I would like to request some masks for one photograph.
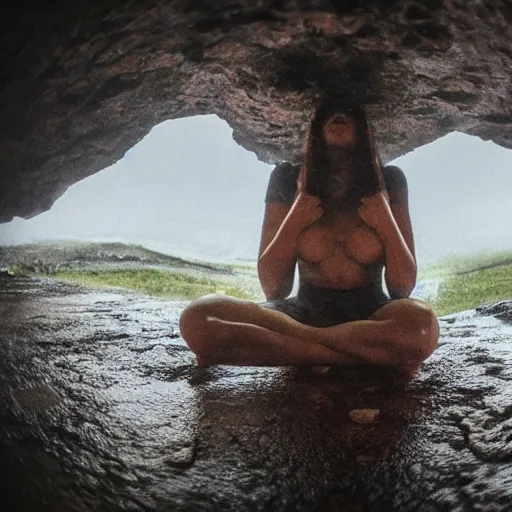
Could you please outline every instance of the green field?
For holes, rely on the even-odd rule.
[[[97,243],[65,241],[50,242],[4,247],[0,247],[0,268],[7,269],[11,275],[19,277],[40,276],[75,282],[98,288],[108,286],[114,286],[154,296],[173,299],[190,300],[210,293],[220,293],[241,298],[259,298],[261,294],[255,265],[245,264],[236,265],[187,260],[159,253],[137,245],[129,245],[121,243]]]
[[[471,309],[481,305],[496,302],[503,299],[512,299],[512,266],[502,267],[477,271],[472,273],[448,278],[441,284],[438,298],[431,303],[436,313],[440,316],[460,311]]]
[[[486,269],[512,265],[512,251],[498,251],[496,252],[490,252],[478,253],[466,256],[450,256],[443,259],[435,264],[419,269],[418,275],[418,279],[422,279],[434,277],[452,276],[465,274]]]
[[[94,287],[115,286],[159,297],[188,300],[195,299],[207,294],[220,293],[241,298],[252,298],[249,293],[237,286],[230,286],[220,281],[206,277],[198,277],[181,273],[155,269],[132,269],[117,269],[95,270],[91,269],[73,270],[61,270],[50,277],[79,283]]]
[[[505,299],[512,299],[512,252],[497,252],[493,253],[479,254],[466,257],[454,257],[448,258],[434,266],[428,267],[420,272],[420,279],[442,278],[443,282],[440,286],[438,297],[430,303],[436,313],[440,316],[474,308],[478,306],[495,302]]]
[[[48,242],[49,243],[9,247],[0,247],[0,267],[8,268],[12,275],[23,276],[39,275],[76,282],[95,287],[114,286],[154,296],[174,299],[191,300],[210,293],[222,293],[241,298],[264,300],[258,278],[255,264],[241,264],[235,265],[185,260],[148,250],[140,246],[110,243]],[[512,251],[502,251],[449,257],[433,265],[420,269],[418,280],[441,280],[437,297],[429,301],[439,316],[449,314],[506,299],[512,299]]]

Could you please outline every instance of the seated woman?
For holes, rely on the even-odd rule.
[[[275,168],[271,176],[267,195],[258,266],[259,279],[268,302],[260,304],[224,296],[211,295],[193,302],[183,310],[180,322],[182,336],[196,355],[199,366],[218,364],[243,365],[321,365],[367,363],[395,367],[409,377],[413,376],[423,360],[431,354],[437,345],[439,330],[437,319],[430,307],[421,301],[408,298],[415,284],[416,270],[413,236],[408,209],[407,182],[401,170],[390,166],[382,169],[363,110],[338,100],[328,100],[317,110],[310,127],[304,162],[300,170],[286,163]],[[298,296],[290,298],[295,269],[297,263],[300,277]],[[382,269],[390,298],[382,290]]]

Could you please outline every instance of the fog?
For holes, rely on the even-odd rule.
[[[143,244],[150,248],[178,256],[215,261],[254,260],[257,254],[267,180],[272,167],[263,163],[233,141],[230,127],[215,116],[202,116],[165,122],[157,126],[116,164],[72,186],[54,205],[51,210],[29,220],[16,218],[11,223],[0,225],[0,245],[7,245],[57,239],[120,241]],[[453,133],[392,162],[404,170],[409,182],[410,208],[420,265],[429,264],[450,254],[460,254],[512,248],[512,233],[507,222],[512,216],[510,193],[512,189],[512,151],[464,134]]]

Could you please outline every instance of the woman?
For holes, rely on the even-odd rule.
[[[259,279],[268,302],[260,304],[223,296],[207,296],[191,303],[183,312],[180,322],[182,336],[196,355],[200,367],[215,364],[251,365],[323,365],[365,363],[392,366],[411,378],[423,360],[431,354],[437,345],[439,330],[437,319],[429,306],[422,302],[408,298],[415,284],[416,266],[413,237],[408,209],[407,182],[401,170],[395,167],[381,167],[364,113],[360,107],[330,99],[319,107],[311,123],[303,166],[299,171],[288,164],[276,167],[271,176],[267,195],[258,266]],[[291,291],[297,262],[300,279],[298,297],[287,298]],[[382,269],[391,299],[384,294],[381,283]]]

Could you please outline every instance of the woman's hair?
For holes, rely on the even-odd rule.
[[[352,121],[355,133],[355,140],[351,154],[355,171],[355,177],[354,188],[359,190],[361,197],[373,194],[384,188],[381,170],[381,163],[375,147],[370,127],[363,109],[359,105],[350,103],[344,100],[335,98],[324,101],[317,109],[310,125],[306,144],[304,161],[301,171],[301,178],[307,192],[318,197],[323,201],[327,201],[327,192],[326,188],[329,170],[327,144],[324,137],[323,130],[327,121],[336,113],[343,113]]]

